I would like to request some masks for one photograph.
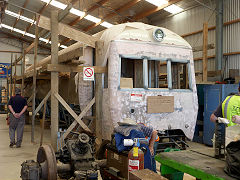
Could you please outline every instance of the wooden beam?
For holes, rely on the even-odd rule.
[[[33,93],[30,97],[29,99],[28,97],[27,104],[28,104],[32,101],[33,97]]]
[[[32,108],[32,112],[36,111],[35,110],[35,106],[36,92],[36,79],[37,73],[36,69],[37,59],[38,41],[38,26],[35,26],[35,44],[36,44],[34,48],[34,57],[33,74],[33,91]],[[32,144],[34,142],[34,138],[35,124],[35,114],[32,114],[32,121],[31,136],[31,140]],[[38,19],[39,17],[36,18],[38,22]]]
[[[49,98],[51,94],[51,90],[50,90],[41,102],[38,106],[35,111],[31,111],[34,112],[31,114],[36,115],[37,114],[44,104],[48,99]]]
[[[25,67],[25,53],[23,49],[23,57],[21,65],[22,71],[22,75],[21,73],[22,77],[22,81],[21,90],[21,94],[24,98],[24,81]]]
[[[80,16],[78,17],[68,24],[70,26],[72,26],[76,24],[83,19],[86,15],[92,11],[93,11],[98,8],[102,5],[108,1],[110,0],[100,0],[100,1],[96,3],[99,5],[96,5],[96,4],[89,8],[85,14],[85,15],[80,17]],[[67,38],[61,42],[60,43],[61,45],[66,43],[70,41],[72,39]]]
[[[102,107],[103,95],[103,74],[96,74],[95,77],[95,92],[96,104],[95,102],[96,108],[96,118],[95,125],[96,133],[96,137],[98,137],[101,144],[102,138],[102,124],[103,116],[102,111],[103,111]],[[103,64],[104,58],[104,53],[103,49],[104,45],[104,41],[97,41],[95,47],[96,47],[95,52],[95,61],[97,66],[101,66]],[[97,148],[99,148],[98,146]]]
[[[59,23],[59,35],[61,35],[67,37],[76,41],[82,42],[82,43],[92,47],[95,47],[95,43],[98,39],[97,38],[90,35],[88,35],[84,33],[69,26],[62,23]],[[50,30],[50,19],[46,17],[42,16],[41,15],[39,22],[39,27],[49,30]]]
[[[50,3],[45,3],[42,8],[38,11],[38,14],[41,15],[45,9],[46,9],[49,4]],[[25,34],[28,32],[31,27],[32,27],[33,23],[29,23],[29,25],[27,26],[25,30]],[[35,17],[33,17],[34,21],[36,21]]]
[[[95,96],[83,110],[75,121],[69,126],[67,130],[64,134],[63,136],[63,140],[67,137],[69,133],[73,130],[78,123],[83,127],[87,126],[80,120],[84,117],[84,116],[90,109],[95,102]],[[90,132],[92,131],[87,127],[84,129],[89,129],[89,133]]]
[[[21,16],[23,14],[24,10],[24,7],[25,9],[27,5],[29,1],[30,0],[25,0],[23,7],[19,12],[18,14]],[[16,28],[15,27],[17,24],[19,20],[19,18],[16,18],[16,19],[12,27],[12,28]]]
[[[63,63],[70,60],[71,58],[74,59],[79,57],[83,55],[83,46],[81,42],[78,42],[72,45],[67,48],[63,49],[60,51],[58,51],[59,63]],[[49,56],[41,60],[37,63],[37,68],[38,68],[42,67],[47,66],[48,63],[51,63],[51,56]],[[27,73],[33,69],[33,65],[26,69]]]
[[[207,67],[208,61],[207,56],[207,52],[208,36],[208,24],[206,21],[203,25],[203,82],[207,82]]]
[[[52,64],[48,64],[47,67],[47,71],[56,72],[83,72],[83,68],[87,66],[78,66],[67,65],[63,65],[57,64],[59,65]],[[107,67],[97,66],[88,66],[89,67],[93,67],[94,69],[94,73],[107,73]]]
[[[159,6],[157,7],[149,10],[145,10],[145,11],[136,15],[132,18],[134,22],[135,21],[136,21],[150,15],[163,9],[171,5],[181,1],[182,0],[172,0],[168,2],[169,3],[161,6]],[[127,21],[126,19],[125,22]]]
[[[54,95],[57,99],[65,108],[74,119],[77,119],[78,117],[78,116],[66,102],[58,93],[55,93]]]
[[[51,72],[51,144],[56,153],[57,149],[57,138],[59,115],[58,100],[54,97],[54,93],[58,93],[59,87],[59,81],[58,72]],[[55,11],[51,11],[51,23],[49,24],[51,28],[48,30],[51,30],[51,63],[54,64],[58,64],[58,44],[59,40],[58,38],[59,30],[58,15],[58,11],[54,10]]]
[[[195,52],[203,51],[203,46],[199,46],[195,47],[192,48],[194,53]],[[212,43],[213,44],[208,44],[207,46],[207,50],[214,49],[215,47],[216,46]]]
[[[133,0],[131,1],[126,3],[122,6],[114,10],[115,11],[111,13],[106,15],[100,22],[93,24],[83,29],[84,32],[85,30],[85,32],[96,27],[105,21],[106,19],[111,18],[116,15],[116,12],[119,13],[128,9],[138,3],[141,0]]]
[[[200,30],[188,33],[181,35],[181,37],[184,37],[182,38],[193,35],[200,33],[204,32],[203,31],[203,30],[204,29]],[[225,26],[233,24],[238,23],[240,22],[240,18],[238,19],[237,19],[230,21],[224,23],[223,25]],[[216,26],[211,26],[213,27],[209,27],[208,30],[208,31],[216,29]]]

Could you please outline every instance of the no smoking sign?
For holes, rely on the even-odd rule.
[[[94,81],[94,68],[90,67],[84,67],[83,70],[83,80],[88,81]]]

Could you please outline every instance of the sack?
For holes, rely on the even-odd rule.
[[[236,141],[234,141],[228,144],[226,148],[226,165],[224,170],[228,175],[237,179],[240,179],[240,140]]]

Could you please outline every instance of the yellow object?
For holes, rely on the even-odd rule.
[[[138,147],[133,147],[133,155],[134,157],[138,157]]]

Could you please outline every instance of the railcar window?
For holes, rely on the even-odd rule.
[[[172,62],[171,65],[172,81],[172,88],[175,89],[189,89],[188,78],[188,68],[187,63],[182,63]]]
[[[137,59],[138,60],[132,59],[122,58],[121,63],[121,82],[125,81],[124,82],[124,87],[120,87],[123,88],[143,88],[143,60],[139,59],[141,60]]]
[[[165,60],[160,60],[139,59],[121,58],[121,71],[120,88],[143,88],[151,90],[152,89],[160,89],[164,88],[169,89],[167,88],[174,89],[190,89],[189,84],[189,79],[188,75],[189,71],[188,68],[189,64],[184,62],[184,63],[174,60],[167,61]]]
[[[148,84],[148,88],[168,88],[167,75],[167,67],[163,61],[148,60],[148,79],[149,77]]]

